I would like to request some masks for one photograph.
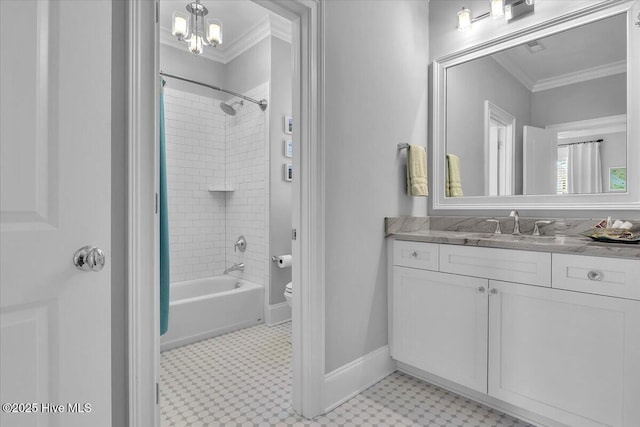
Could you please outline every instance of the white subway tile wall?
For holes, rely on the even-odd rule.
[[[168,194],[171,273],[171,283],[222,274],[225,268],[236,262],[245,262],[245,273],[233,273],[248,280],[263,284],[267,283],[268,213],[268,155],[266,143],[267,112],[262,112],[257,105],[246,102],[234,117],[225,115],[219,107],[220,100],[196,95],[165,87],[164,93]],[[244,94],[257,99],[268,98],[268,82]],[[233,251],[233,243],[239,235],[244,235],[249,243],[244,255]],[[210,186],[228,186],[236,191],[228,193],[207,191]]]
[[[218,107],[219,101],[209,97],[205,97],[165,87],[164,94],[166,147],[170,246],[170,281],[174,282],[221,274],[225,267],[225,199],[222,193],[210,193],[207,189],[209,185],[220,185],[225,183],[225,166],[224,162],[225,144],[224,114]]]
[[[226,164],[227,184],[234,188],[234,192],[226,194],[226,208],[227,216],[226,227],[227,241],[234,242],[239,235],[244,235],[247,241],[247,249],[245,253],[227,251],[227,263],[245,262],[245,269],[243,273],[235,272],[233,274],[256,283],[267,284],[269,271],[268,267],[269,229],[268,209],[269,193],[269,153],[267,144],[268,126],[268,109],[264,112],[255,104],[245,101],[243,107],[239,109],[235,117],[226,116]],[[265,83],[243,94],[256,100],[269,99],[269,84]],[[232,98],[229,102],[236,101]]]

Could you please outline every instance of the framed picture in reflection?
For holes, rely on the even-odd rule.
[[[609,167],[609,192],[625,192],[627,189],[627,167]]]

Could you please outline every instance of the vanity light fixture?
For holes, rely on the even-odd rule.
[[[465,31],[471,28],[473,23],[490,16],[496,19],[504,17],[507,22],[533,12],[535,0],[489,0],[490,6],[490,11],[474,18],[472,18],[470,9],[463,7],[457,14],[458,23],[457,28],[460,31]]]
[[[471,15],[471,11],[468,9],[463,7],[457,14],[458,20],[458,31],[465,31],[471,28],[472,22]]]
[[[195,55],[199,55],[203,52],[204,46],[211,46],[216,47],[222,44],[222,22],[216,19],[207,19],[205,24],[205,17],[208,13],[208,9],[200,3],[200,0],[196,0],[187,4],[186,9],[188,13],[174,12],[172,16],[172,33],[178,40],[186,42],[188,50]]]
[[[497,19],[503,17],[504,15],[504,0],[490,0],[491,9],[490,13],[493,19]]]

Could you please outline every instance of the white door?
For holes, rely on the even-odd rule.
[[[514,146],[516,120],[513,115],[485,99],[484,106],[485,128],[484,132],[485,170],[485,195],[493,196],[498,195],[514,195],[514,189]]]
[[[558,177],[557,164],[558,149],[557,142],[557,132],[530,126],[524,126],[523,135],[523,194],[528,195],[545,195],[556,194]]]
[[[486,393],[487,370],[487,280],[483,279],[401,267],[394,267],[393,290],[393,345],[392,354],[395,359],[481,392]]]
[[[640,425],[640,301],[635,301],[490,280],[489,317],[489,395],[570,426],[618,426],[631,427]]]
[[[93,1],[1,0],[0,5],[1,27],[0,43],[1,111],[1,253],[0,302],[1,373],[0,400],[4,404],[0,424],[4,426],[111,426],[110,231],[111,69],[111,1]],[[107,265],[99,272],[78,270],[71,261],[75,252],[87,244],[104,250]]]

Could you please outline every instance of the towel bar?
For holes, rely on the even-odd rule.
[[[409,144],[405,143],[398,143],[397,146],[398,151],[403,150],[401,149],[405,149],[409,147]]]

